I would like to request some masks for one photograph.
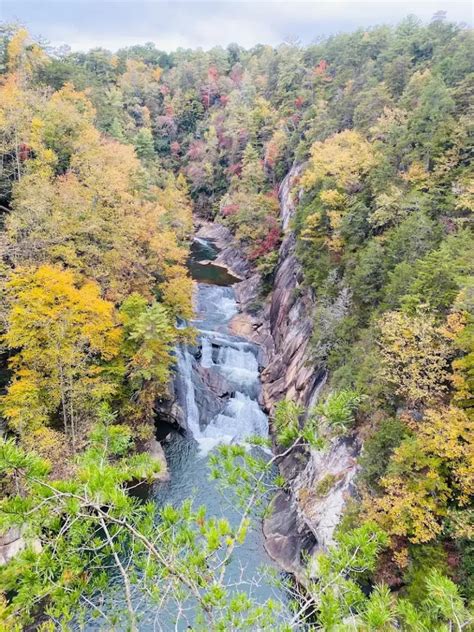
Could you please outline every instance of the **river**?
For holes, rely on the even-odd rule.
[[[208,456],[219,444],[244,441],[249,436],[268,437],[268,420],[260,404],[259,348],[245,339],[232,335],[229,329],[229,322],[238,311],[233,284],[238,280],[222,268],[211,263],[217,253],[210,242],[196,240],[193,245],[189,265],[190,271],[196,282],[194,301],[195,305],[195,320],[191,323],[197,331],[196,345],[178,348],[175,372],[175,389],[186,420],[187,430],[183,433],[172,430],[163,443],[170,477],[168,481],[154,486],[150,495],[160,507],[166,503],[177,505],[192,497],[194,506],[204,505],[208,516],[225,517],[233,524],[238,524],[241,514],[236,510],[231,494],[223,495],[209,477]],[[240,581],[240,590],[245,589],[261,603],[271,597],[285,601],[284,593],[261,569],[274,565],[264,549],[261,524],[258,519],[249,531],[245,542],[235,549],[228,571],[230,581]],[[174,629],[185,630],[185,625],[176,628],[168,613],[161,613],[141,599],[137,609],[140,632]],[[117,606],[121,600],[120,580],[108,595]],[[87,631],[100,629],[89,623],[86,627]]]

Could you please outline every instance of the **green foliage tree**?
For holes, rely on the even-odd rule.
[[[136,149],[137,154],[141,159],[148,160],[153,158],[155,154],[153,137],[150,128],[142,128],[137,134],[134,140],[134,145]]]

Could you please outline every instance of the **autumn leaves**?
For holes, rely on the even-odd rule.
[[[191,212],[184,180],[170,176],[160,188],[153,173],[144,168],[131,147],[101,135],[94,125],[94,110],[86,95],[67,84],[54,94],[30,85],[26,77],[10,73],[0,85],[0,123],[2,162],[13,167],[2,172],[2,192],[12,209],[5,219],[4,259],[5,295],[5,324],[4,343],[10,355],[11,380],[2,402],[2,411],[11,426],[22,438],[49,428],[53,432],[62,431],[69,449],[78,450],[104,402],[116,409],[120,408],[122,418],[136,426],[150,421],[156,396],[164,390],[172,360],[171,349],[182,333],[175,328],[176,318],[191,317],[191,280],[187,277],[185,241],[191,227]]]

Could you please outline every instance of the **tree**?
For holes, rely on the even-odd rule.
[[[29,76],[36,70],[43,65],[47,64],[49,60],[45,52],[39,45],[32,41],[28,32],[25,28],[17,28],[10,37],[7,48],[8,70],[10,73],[17,72],[25,78]]]
[[[122,354],[125,358],[127,377],[133,394],[133,399],[137,401],[137,409],[134,413],[135,417],[139,418],[144,416],[147,421],[151,419],[157,397],[165,394],[170,375],[170,368],[174,360],[173,350],[178,340],[178,333],[166,308],[162,305],[156,302],[148,304],[146,299],[137,294],[132,294],[121,304],[120,315],[124,330]]]
[[[351,428],[355,421],[355,412],[361,402],[361,397],[356,391],[345,389],[347,390],[336,391],[329,394],[324,402],[319,404],[315,408],[316,414],[320,415],[322,422],[328,425],[331,430],[341,433],[347,432]]]
[[[280,607],[272,600],[259,604],[227,572],[229,560],[235,548],[245,537],[249,520],[238,521],[235,527],[225,519],[206,515],[204,507],[194,508],[189,500],[179,507],[167,504],[158,509],[154,502],[143,503],[129,493],[127,487],[135,480],[152,481],[160,472],[159,465],[146,455],[130,455],[132,431],[126,426],[114,423],[110,411],[104,410],[100,420],[90,432],[88,449],[78,459],[77,474],[66,482],[48,479],[49,466],[35,454],[27,454],[12,441],[0,440],[0,485],[11,487],[11,496],[0,501],[0,529],[27,524],[30,538],[41,536],[42,548],[28,546],[6,566],[0,567],[0,583],[9,596],[8,604],[0,603],[1,626],[15,625],[26,626],[34,622],[38,614],[38,601],[46,600],[48,607],[41,611],[47,626],[73,626],[75,621],[94,616],[94,625],[139,631],[140,626],[137,597],[159,608],[162,619],[178,626],[193,621],[197,627],[213,630],[273,629]],[[112,582],[115,586],[117,599],[109,612],[101,603]]]
[[[148,160],[152,159],[155,155],[154,144],[152,133],[149,128],[142,128],[135,137],[134,142],[137,154],[141,159]]]
[[[379,319],[379,324],[381,336],[379,341],[383,364],[381,372],[381,379],[394,390],[395,394],[407,399],[410,404],[429,403],[440,399],[448,387],[448,361],[452,352],[447,339],[436,325],[433,317],[426,313],[420,313],[410,316],[401,312],[387,312]]]
[[[357,190],[361,186],[361,181],[378,162],[377,150],[357,132],[350,130],[346,130],[330,137],[327,141],[314,143],[311,149],[311,157],[307,168],[301,179],[302,186],[309,189],[327,180],[332,181],[339,187],[347,191]]]
[[[11,425],[21,436],[44,424],[52,423],[56,412],[60,413],[64,429],[73,449],[77,448],[87,425],[93,417],[100,402],[109,398],[116,387],[104,376],[103,362],[112,359],[118,352],[121,335],[112,304],[101,299],[99,286],[91,281],[77,280],[72,272],[48,265],[43,265],[37,268],[21,268],[13,273],[7,285],[9,311],[4,341],[13,354],[10,360],[13,378],[2,401],[2,410]]]
[[[12,74],[4,77],[0,85],[0,153],[2,164],[2,171],[0,179],[0,196],[3,201],[9,201],[13,182],[20,180],[25,171],[26,159],[29,155],[30,137],[31,132],[30,125],[34,103],[34,99],[23,89],[17,76]]]
[[[111,135],[112,136],[117,140],[123,142],[125,141],[125,137],[122,125],[120,121],[116,118],[114,118],[110,126],[109,131]]]
[[[245,149],[242,160],[242,172],[239,185],[241,189],[249,193],[258,193],[263,189],[265,182],[265,177],[261,160],[255,148],[249,143]]]
[[[415,433],[402,440],[393,453],[385,476],[380,480],[385,494],[379,498],[368,500],[366,507],[369,517],[375,520],[392,535],[406,537],[413,543],[430,542],[442,532],[448,513],[448,506],[467,507],[474,491],[474,474],[471,461],[473,445],[473,423],[462,410],[454,407],[434,409],[428,409],[420,422],[411,424]]]

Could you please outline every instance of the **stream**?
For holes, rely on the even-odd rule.
[[[259,348],[245,339],[232,335],[229,330],[229,321],[238,311],[234,290],[230,284],[238,280],[224,269],[207,263],[218,254],[211,244],[202,240],[195,240],[189,265],[193,278],[198,280],[195,297],[195,319],[192,324],[198,331],[196,346],[179,348],[176,371],[176,389],[179,401],[184,410],[188,431],[183,434],[174,432],[164,446],[170,477],[169,481],[160,485],[156,495],[157,502],[179,504],[189,497],[193,498],[196,505],[205,505],[209,516],[224,516],[235,524],[240,517],[230,499],[226,500],[209,478],[208,455],[219,444],[243,441],[250,436],[268,437],[268,420],[260,405]],[[261,565],[274,565],[264,549],[261,524],[257,524],[249,532],[244,544],[236,549],[229,574],[240,572],[244,567],[246,579],[250,581],[258,576]],[[252,588],[252,594],[261,601],[275,595],[275,587],[263,583]],[[206,265],[201,265],[200,260],[206,260]]]
[[[194,507],[205,505],[207,516],[224,517],[232,524],[237,525],[241,516],[233,503],[232,494],[223,495],[209,477],[208,455],[220,444],[245,441],[250,436],[268,437],[268,420],[260,405],[259,348],[254,344],[230,333],[229,322],[238,310],[232,283],[239,281],[223,268],[212,263],[218,252],[209,241],[195,239],[188,264],[192,277],[197,281],[194,299],[195,307],[195,320],[191,323],[197,331],[196,345],[178,348],[175,375],[175,390],[187,424],[186,432],[171,431],[163,443],[170,477],[168,481],[154,485],[148,496],[160,506],[166,503],[178,506],[191,497]],[[247,533],[246,541],[236,548],[228,568],[227,576],[230,581],[241,583],[239,590],[244,590],[261,603],[271,597],[279,601],[286,601],[283,590],[262,573],[263,567],[275,567],[264,548],[264,540],[260,521],[256,521]],[[140,632],[174,629],[185,630],[186,625],[176,627],[168,612],[159,612],[141,599],[137,608]],[[112,587],[107,599],[120,603],[121,598]],[[84,628],[88,631],[99,629],[89,622]],[[119,577],[117,583],[113,582],[121,594]]]

